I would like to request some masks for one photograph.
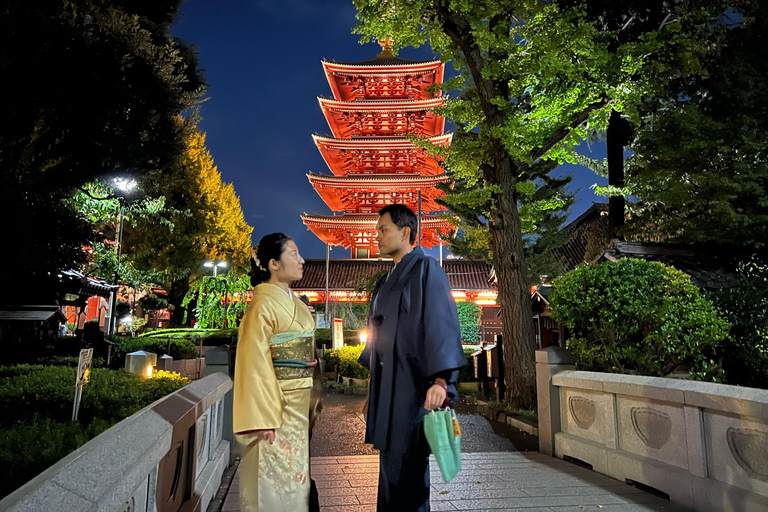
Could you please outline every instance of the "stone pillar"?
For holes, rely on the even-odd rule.
[[[217,372],[222,372],[231,377],[230,364],[230,348],[226,345],[222,345],[207,350],[204,355],[205,360],[204,371],[204,377]],[[233,391],[229,390],[224,397],[223,431],[222,438],[230,442],[230,459],[229,464],[231,465],[239,454],[239,445],[235,441],[233,430]]]
[[[552,346],[536,352],[536,371],[537,387],[539,451],[550,456],[554,455],[554,437],[561,429],[561,416],[560,393],[559,388],[552,384],[552,377],[559,372],[566,370],[575,370],[575,361],[573,357],[566,349],[556,346]]]

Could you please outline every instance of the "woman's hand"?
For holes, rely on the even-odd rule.
[[[269,442],[269,444],[273,444],[275,440],[275,429],[261,429],[257,430],[251,430],[237,433],[243,435],[253,435],[257,441],[265,440]]]

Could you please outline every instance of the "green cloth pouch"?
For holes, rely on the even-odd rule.
[[[429,412],[424,418],[424,432],[431,450],[435,457],[445,482],[450,482],[459,472],[461,468],[461,431],[454,411],[450,409]]]

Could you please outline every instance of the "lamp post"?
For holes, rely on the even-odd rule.
[[[119,267],[121,255],[123,233],[124,211],[124,205],[123,201],[126,195],[134,189],[137,185],[136,180],[118,177],[113,180],[115,188],[123,194],[117,197],[120,205],[116,248],[117,252],[117,260],[113,283],[117,287],[119,278]],[[110,312],[110,318],[108,332],[110,334],[114,333],[116,326],[116,320],[115,316],[117,297],[117,288],[112,292]]]
[[[219,267],[224,268],[228,267],[227,266],[227,262],[223,260],[218,262],[210,261],[206,261],[203,265],[208,268],[212,268],[213,270],[213,278],[217,277],[217,270]]]

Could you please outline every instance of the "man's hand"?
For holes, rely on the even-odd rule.
[[[253,435],[257,441],[265,440],[269,442],[269,444],[273,444],[275,440],[275,429],[263,429],[259,430],[251,430],[237,433],[243,435]]]
[[[447,385],[444,379],[437,378],[439,379],[435,379],[435,384],[432,385],[427,392],[424,408],[428,410],[433,410],[441,408],[446,400],[447,394],[446,389]]]

